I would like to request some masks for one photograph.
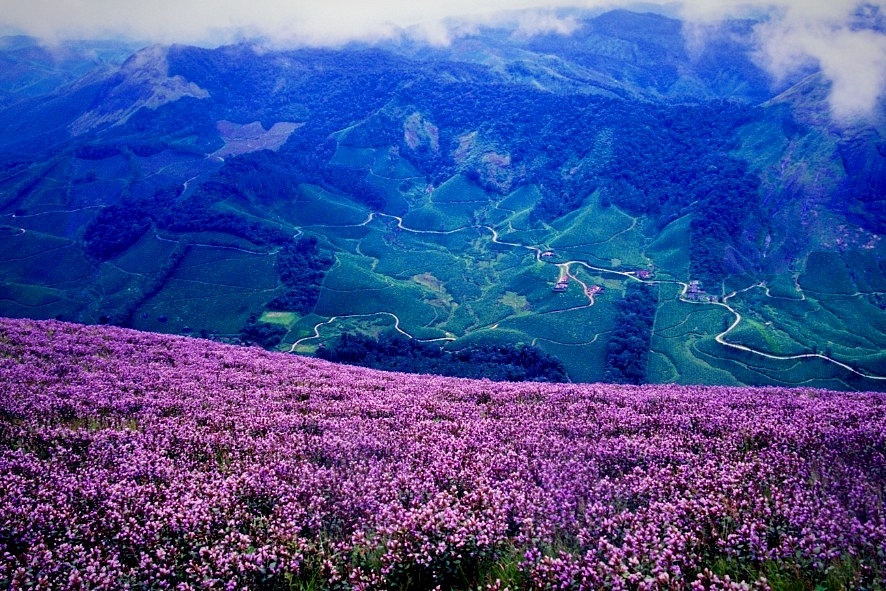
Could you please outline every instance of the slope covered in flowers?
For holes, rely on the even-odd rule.
[[[704,387],[507,384],[388,373],[190,339],[52,322],[0,320],[0,588],[105,589],[434,589],[567,589],[884,588],[886,547],[886,396],[873,394]]]

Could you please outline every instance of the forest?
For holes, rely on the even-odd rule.
[[[657,303],[657,295],[654,287],[644,284],[632,283],[627,286],[625,297],[617,303],[616,327],[609,339],[604,376],[605,381],[614,383],[641,384],[646,382],[646,369],[654,319]]]
[[[565,369],[560,361],[534,347],[523,345],[479,345],[467,347],[456,351],[449,351],[435,344],[422,342],[399,335],[381,334],[376,338],[354,333],[343,333],[333,345],[318,349],[318,357],[332,361],[384,370],[469,378],[486,378],[496,381],[523,381],[566,382],[567,378]]]

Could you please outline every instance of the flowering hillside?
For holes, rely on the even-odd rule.
[[[886,395],[712,387],[507,384],[389,373],[191,339],[53,322],[0,320],[0,588],[89,589],[466,589],[884,589],[886,575]]]

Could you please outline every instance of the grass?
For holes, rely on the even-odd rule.
[[[490,200],[490,194],[461,175],[455,175],[432,191],[430,198],[431,202],[435,204],[445,204],[449,205],[458,203],[467,204],[473,209],[477,209],[480,206],[488,204]]]
[[[528,185],[520,188],[511,193],[497,203],[497,208],[503,210],[510,210],[516,213],[521,212],[529,211],[541,200],[542,196],[538,188],[534,185]]]
[[[750,348],[775,355],[783,355],[787,356],[808,353],[809,351],[805,346],[792,340],[788,334],[778,328],[771,322],[764,322],[754,319],[743,318],[741,323],[727,335],[728,342],[744,345]]]
[[[612,314],[612,308],[595,305],[566,313],[536,314],[513,317],[501,322],[501,326],[520,330],[529,336],[530,340],[537,337],[567,345],[580,345],[594,342],[613,329]]]
[[[801,294],[798,290],[793,277],[791,275],[782,273],[766,278],[766,284],[772,298],[777,298],[793,300],[801,300]]]
[[[653,349],[648,356],[646,380],[650,383],[673,383],[678,382],[680,375],[677,368],[666,355]]]
[[[847,372],[821,359],[776,360],[745,352],[724,347],[710,340],[700,340],[694,349],[696,354],[710,365],[725,368],[742,384],[753,386],[771,384],[820,388],[846,389]]]
[[[860,292],[886,292],[886,264],[883,263],[884,255],[882,248],[877,250],[852,250],[845,253],[843,259]]]
[[[372,174],[378,177],[399,180],[414,180],[417,182],[421,181],[422,189],[425,185],[424,180],[425,175],[413,166],[409,161],[402,158],[392,158],[389,150],[376,151],[376,158],[371,169]]]
[[[206,283],[234,290],[246,289],[267,291],[275,289],[279,285],[275,267],[275,257],[265,253],[253,253],[233,248],[209,246],[196,246],[182,262],[174,280],[198,283]],[[244,273],[244,269],[249,269],[250,273]]]
[[[688,239],[691,216],[687,215],[677,219],[667,225],[645,251],[647,257],[654,261],[657,274],[671,277],[680,280],[689,280],[689,243]]]
[[[384,312],[396,314],[400,319],[400,327],[411,335],[425,334],[422,328],[431,326],[437,318],[432,307],[424,303],[423,298],[424,292],[420,286],[407,279],[392,281],[390,288],[382,290],[363,291],[358,299],[349,293],[323,290],[314,312],[322,317],[374,314]],[[435,331],[433,336],[442,336],[441,331]]]
[[[859,387],[859,382],[852,382],[847,371],[820,359],[786,360],[772,359],[726,347],[714,341],[713,336],[732,323],[732,316],[720,307],[676,302],[664,296],[656,317],[648,377],[652,381],[676,381],[680,383],[696,383],[702,381],[750,385],[779,384],[794,386],[828,387],[842,389]],[[828,313],[813,300],[778,299],[765,297],[762,290],[752,290],[734,298],[731,302],[743,315],[742,323],[727,336],[728,342],[740,344],[775,355],[792,355],[826,350],[839,358],[839,347],[833,346],[833,353],[825,342],[851,342],[859,337],[844,333],[836,316]],[[870,364],[880,362],[879,351],[864,349]],[[782,305],[803,312],[798,318],[781,310]],[[861,352],[856,349],[850,357],[858,359]],[[878,387],[873,381],[867,381],[865,387]]]
[[[358,169],[370,167],[376,161],[376,150],[369,148],[362,148],[347,146],[340,144],[337,149],[330,162],[331,164],[345,166]]]
[[[813,252],[807,257],[805,271],[799,276],[799,283],[803,290],[824,294],[850,294],[855,293],[857,289],[839,253],[831,252]]]
[[[515,292],[507,291],[498,300],[500,303],[510,308],[516,315],[528,313],[530,308],[529,303],[526,297]]]
[[[428,203],[412,210],[403,217],[404,227],[421,231],[446,232],[456,230],[470,226],[475,206],[469,203],[449,204],[444,207],[434,203]]]
[[[499,327],[495,328],[486,327],[480,329],[474,330],[462,337],[448,344],[446,348],[452,350],[458,350],[465,347],[473,345],[512,345],[520,343],[529,344],[526,340],[526,335],[521,331]]]
[[[547,353],[557,357],[567,369],[567,374],[572,381],[581,382],[595,382],[602,381],[607,351],[608,338],[602,334],[594,343],[579,345],[566,345],[543,338],[534,339],[534,344]]]
[[[581,246],[597,245],[602,248],[616,236],[631,229],[635,220],[615,207],[602,208],[599,204],[599,197],[596,193],[586,200],[583,207],[552,222],[552,227],[556,232],[551,241],[551,246],[555,248],[567,248]]]
[[[133,274],[151,274],[159,272],[178,245],[176,241],[159,239],[154,233],[149,232],[144,235],[131,247],[124,253],[115,258],[113,262],[114,266]]]
[[[74,299],[69,291],[51,288],[40,285],[20,284],[5,281],[0,283],[0,305],[4,316],[12,317],[45,319],[59,316],[69,318],[76,317],[77,313],[85,304],[82,300]]]
[[[252,312],[260,309],[278,293],[278,282],[273,256],[249,253],[229,248],[195,246],[184,258],[161,290],[138,307],[133,318],[134,328],[159,332],[180,332],[186,327],[196,331],[204,330],[229,335],[238,333]]]
[[[3,267],[3,280],[7,282],[64,289],[75,286],[79,287],[92,275],[94,268],[73,241],[29,229],[27,232],[5,237],[0,241],[0,263]]]
[[[375,266],[375,272],[392,278],[405,279],[428,272],[438,272],[445,271],[449,273],[457,273],[456,268],[464,268],[464,260],[443,250],[411,249],[411,256],[389,256],[381,258]]]
[[[753,163],[759,163],[761,168],[766,165],[770,166],[775,165],[782,156],[788,140],[785,136],[781,126],[772,121],[756,121],[741,128],[737,134],[739,140],[738,145],[742,146],[741,150],[736,151],[735,155],[745,161]]]
[[[60,206],[56,209],[47,209],[43,207],[40,211],[30,210],[25,216],[17,216],[10,221],[17,233],[19,228],[73,241],[78,240],[83,227],[91,221],[99,210],[100,206],[89,205],[81,207]]]
[[[327,273],[323,283],[324,289],[343,292],[354,292],[361,293],[367,290],[374,290],[385,289],[391,286],[390,280],[384,276],[373,271],[374,259],[346,253],[336,253],[336,262]]]
[[[715,382],[730,385],[743,385],[741,381],[721,366],[711,364],[709,359],[698,355],[697,346],[703,342],[713,343],[714,347],[723,347],[714,341],[713,336],[722,331],[731,319],[727,312],[720,307],[706,304],[689,304],[673,299],[676,286],[664,286],[660,295],[660,305],[656,315],[650,349],[650,363],[646,371],[649,381],[663,380],[686,384]]]
[[[298,314],[291,312],[266,311],[259,317],[259,321],[271,324],[277,324],[290,329],[298,322],[300,318]]]
[[[837,299],[828,299],[822,298],[818,300],[819,305],[835,317],[839,319],[846,331],[866,341],[868,346],[876,347],[886,330],[886,316],[880,308],[872,303],[868,298],[857,295],[852,297]]]
[[[805,301],[795,298],[767,297],[762,289],[754,289],[736,296],[730,302],[743,314],[743,322],[727,337],[730,342],[741,343],[756,349],[777,355],[790,355],[804,353],[821,353],[841,361],[855,363],[860,369],[874,372],[881,371],[882,335],[886,333],[886,319],[879,308],[865,296],[805,293]],[[770,293],[774,295],[774,288],[770,286]]]
[[[352,201],[346,197],[331,193],[315,185],[304,184],[299,186],[298,192],[293,200],[276,204],[270,209],[271,213],[287,223],[296,226],[343,226],[361,224],[367,219],[369,212],[365,207]]]
[[[776,561],[768,560],[761,563],[740,560],[730,557],[721,557],[713,561],[709,568],[714,573],[721,576],[728,575],[734,581],[753,581],[765,576],[770,588],[774,591],[824,591],[856,588],[860,578],[859,561],[848,553],[843,556],[832,561],[825,577],[811,575],[812,571],[799,564],[789,561]]]

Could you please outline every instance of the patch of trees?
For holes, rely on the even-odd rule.
[[[210,100],[191,97],[183,97],[156,109],[139,109],[124,124],[111,128],[106,137],[113,138],[118,144],[146,146],[142,148],[130,148],[138,155],[151,155],[152,151],[149,145],[161,146],[179,151],[201,155],[215,151],[223,146],[216,127],[216,121],[221,117],[213,117]]]
[[[411,61],[377,49],[354,49],[347,51],[320,49],[304,49],[259,55],[251,46],[243,44],[211,49],[181,46],[171,48],[168,54],[169,76],[180,75],[207,90],[211,96],[203,101],[215,120],[224,119],[239,122],[254,121],[257,117],[264,125],[286,119],[281,116],[291,112],[295,121],[330,120],[334,130],[344,129],[351,121],[364,119],[384,105],[392,92],[403,80],[403,69],[415,67]]]
[[[418,341],[399,334],[382,334],[376,339],[364,335],[344,333],[332,346],[322,347],[316,352],[319,357],[332,361],[391,371],[440,375],[453,377],[486,378],[498,381],[530,381],[565,382],[568,378],[562,362],[534,347],[522,345],[475,345],[456,351],[448,351],[435,344]]]
[[[205,200],[213,202],[234,198],[266,205],[292,199],[293,195],[297,194],[299,184],[309,180],[307,175],[301,172],[298,168],[275,152],[268,150],[263,150],[241,155],[227,160],[222,168],[208,181],[200,185],[196,191]]]
[[[247,324],[240,330],[239,337],[241,344],[246,345],[257,345],[266,349],[271,349],[277,346],[282,340],[288,332],[284,326],[276,324],[259,321],[257,314],[252,314],[249,318]]]
[[[202,232],[211,231],[230,234],[249,241],[257,245],[283,245],[291,240],[291,234],[275,226],[250,219],[232,212],[220,211],[212,207],[217,203],[226,199],[244,196],[255,176],[246,174],[241,184],[226,184],[227,177],[214,178],[203,185],[188,198],[181,199],[179,188],[156,191],[153,196],[145,198],[128,197],[118,204],[103,208],[84,230],[83,239],[85,252],[96,261],[105,261],[123,252],[135,243],[153,223],[159,229],[175,232]]]
[[[277,255],[276,266],[280,279],[285,287],[285,292],[270,302],[267,307],[273,310],[294,312],[304,315],[312,311],[319,297],[322,283],[326,273],[334,261],[333,257],[319,250],[316,237],[310,236],[285,245]]]
[[[87,226],[83,234],[84,250],[88,256],[99,261],[105,261],[123,252],[135,243],[151,226],[151,217],[145,208],[134,205],[123,204],[104,207],[98,214]]]
[[[654,288],[646,284],[632,283],[627,286],[625,297],[616,304],[617,312],[615,323],[616,328],[611,335],[607,348],[606,367],[604,373],[604,381],[613,383],[640,384],[645,382],[649,350],[655,313],[657,306],[657,295]]]
[[[152,143],[140,143],[128,145],[127,149],[132,152],[135,156],[142,157],[148,157],[156,155],[170,148],[164,142],[154,142]]]
[[[366,179],[367,171],[338,165],[326,165],[319,170],[323,186],[330,187],[349,196],[355,200],[364,204],[371,209],[377,211],[382,211],[386,203],[386,196],[380,188],[373,185]]]
[[[121,150],[118,146],[101,144],[95,145],[85,144],[77,147],[74,151],[74,157],[85,160],[101,160],[113,157],[121,154]]]

